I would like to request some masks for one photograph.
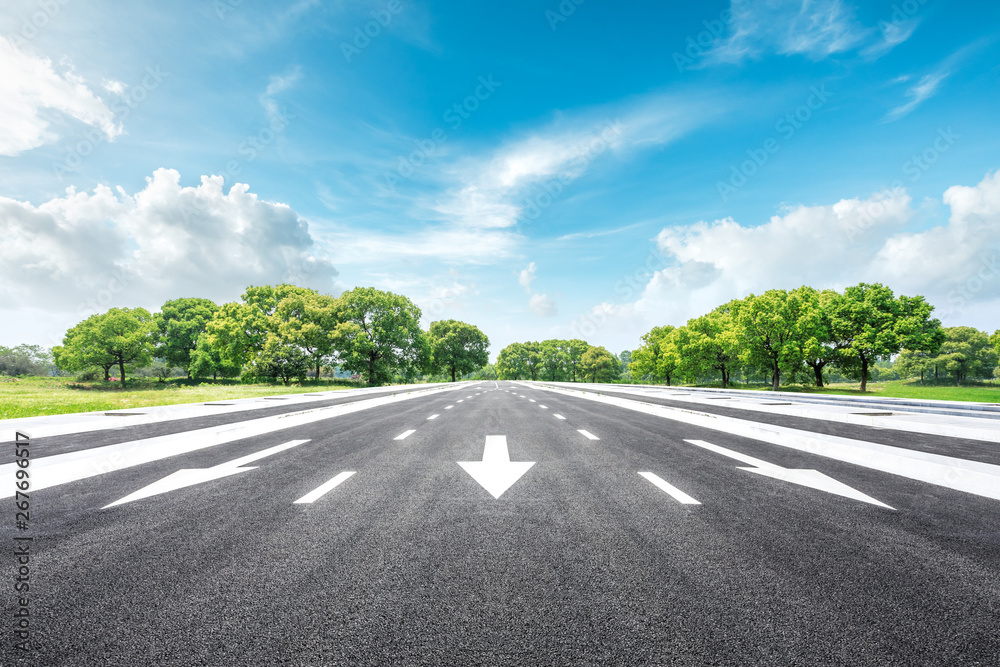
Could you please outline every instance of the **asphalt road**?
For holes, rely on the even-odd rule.
[[[5,557],[0,663],[54,666],[144,665],[1000,665],[1000,501],[790,448],[506,381],[444,391],[207,447],[32,492],[30,531],[15,531],[13,498],[0,527],[5,552],[11,554],[15,537],[30,535],[30,650],[15,650],[18,563]],[[877,503],[859,500],[780,478],[780,471],[815,470]],[[78,451],[123,438],[118,431],[54,438],[50,452]],[[206,426],[173,422],[130,430],[135,439]],[[167,478],[191,485],[115,504]],[[948,452],[948,438],[921,437],[918,450]],[[284,444],[302,441],[243,464],[253,470],[233,473],[230,464]],[[206,481],[182,471],[213,468],[230,472]],[[310,503],[297,502],[338,477],[343,481]],[[474,470],[489,484],[510,484],[496,497],[474,477]],[[864,440],[865,428],[846,425],[842,436]],[[962,441],[961,447],[993,451],[997,445]],[[666,492],[639,473],[651,473],[677,494]],[[910,436],[900,434],[893,446],[907,449]],[[884,430],[871,440],[886,443]]]

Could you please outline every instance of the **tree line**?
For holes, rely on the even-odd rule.
[[[489,340],[476,326],[454,320],[434,321],[426,332],[420,326],[421,310],[405,296],[362,286],[335,297],[304,287],[284,284],[247,287],[240,301],[218,305],[205,298],[183,298],[167,301],[155,315],[143,308],[115,308],[91,316],[70,329],[52,352],[57,368],[68,371],[100,369],[108,381],[112,369],[117,369],[124,387],[125,371],[149,364],[153,357],[163,359],[168,368],[182,368],[189,377],[240,377],[246,381],[277,380],[287,384],[312,372],[318,379],[323,366],[332,366],[364,377],[369,385],[383,384],[399,376],[410,380],[423,373],[449,374],[452,381],[487,364]]]
[[[865,391],[874,363],[899,355],[903,372],[941,367],[962,377],[996,366],[996,346],[1000,346],[1000,332],[995,333],[992,347],[986,334],[967,327],[943,328],[939,320],[931,317],[933,307],[921,296],[895,295],[891,289],[880,284],[859,283],[842,291],[820,290],[805,286],[792,290],[775,289],[728,302],[682,326],[657,326],[642,336],[642,345],[632,352],[630,368],[634,377],[669,383],[676,378],[691,379],[715,374],[726,388],[733,373],[769,375],[773,391],[778,389],[782,377],[810,376],[818,387],[824,385],[824,371],[831,368],[861,380],[861,391]],[[979,355],[975,363],[965,361],[974,347]]]
[[[620,359],[603,347],[595,347],[580,339],[566,340],[551,339],[540,342],[512,343],[500,351],[494,368],[498,378],[508,380],[531,380],[608,382],[619,379],[622,368]]]

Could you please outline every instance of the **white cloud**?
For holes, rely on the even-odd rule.
[[[764,0],[752,2],[732,0],[730,34],[708,52],[708,61],[737,63],[749,58],[761,57],[766,51],[785,55],[801,54],[817,60],[833,54],[851,50],[867,39],[872,31],[858,24],[848,9],[838,0]]]
[[[906,94],[912,99],[908,102],[895,108],[888,112],[882,120],[882,122],[891,122],[899,119],[907,115],[925,100],[933,96],[937,91],[940,84],[949,74],[949,72],[940,72],[926,75],[920,79],[920,81],[909,89]]]
[[[89,88],[84,80],[73,73],[72,68],[57,74],[50,59],[38,57],[22,49],[4,37],[0,36],[0,68],[4,72],[0,79],[0,155],[14,156],[58,139],[58,135],[51,127],[51,117],[46,110],[59,112],[70,118],[98,129],[110,140],[122,133],[123,129],[120,123],[116,123],[111,109]]]
[[[863,281],[884,283],[898,293],[924,295],[937,309],[935,314],[947,324],[969,324],[994,331],[1000,324],[996,315],[1000,301],[1000,172],[987,175],[977,186],[953,186],[944,193],[943,202],[952,209],[947,224],[921,231],[905,231],[916,213],[909,196],[902,190],[880,193],[866,199],[846,199],[830,205],[792,207],[762,225],[750,226],[727,219],[662,229],[656,240],[662,257],[645,270],[646,279],[633,288],[622,282],[626,303],[599,303],[571,325],[570,332],[613,339],[622,344],[655,325],[683,323],[731,299],[776,288],[792,289],[804,284],[820,289],[840,289]]]
[[[277,119],[284,123],[285,121],[283,116],[274,97],[279,93],[283,92],[291,88],[300,80],[302,75],[300,66],[296,66],[290,70],[287,74],[281,75],[274,75],[270,77],[264,93],[260,97],[260,101],[266,112],[269,118],[273,120]]]
[[[549,317],[556,314],[557,308],[554,300],[546,294],[534,294],[529,301],[529,308],[532,313],[539,317]]]
[[[900,20],[894,16],[893,20],[880,22],[879,26],[881,31],[882,39],[861,50],[861,55],[872,60],[876,60],[910,38],[920,23],[920,19],[912,18],[905,20]]]
[[[422,203],[423,207],[453,224],[465,227],[499,229],[513,227],[523,220],[536,218],[559,197],[570,184],[613,155],[663,146],[717,118],[735,103],[709,95],[669,95],[657,94],[620,104],[592,110],[573,118],[565,117],[524,137],[513,140],[486,155],[465,160],[449,166],[442,175],[446,190],[445,199]]]
[[[530,292],[531,288],[531,284],[536,278],[536,262],[531,262],[527,267],[520,271],[518,278],[518,282],[526,291]]]
[[[44,303],[50,310],[102,310],[113,305],[142,305],[154,308],[170,297],[201,296],[221,301],[236,298],[247,285],[289,281],[330,292],[335,288],[333,280],[337,273],[330,262],[312,255],[314,243],[307,223],[286,205],[261,201],[241,183],[224,192],[222,177],[203,177],[198,187],[181,187],[177,171],[159,168],[141,191],[131,196],[119,187],[116,192],[101,184],[90,194],[68,188],[65,196],[36,205],[0,197],[0,238],[4,239],[0,256],[0,300],[14,307]]]

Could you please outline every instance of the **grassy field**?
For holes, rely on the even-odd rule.
[[[130,379],[126,390],[121,390],[117,383],[91,382],[78,382],[72,378],[50,377],[6,378],[0,378],[0,419],[82,412],[112,410],[257,397],[351,388],[359,385],[343,380],[330,380],[308,381],[287,387],[279,384],[262,384],[244,385],[237,382],[203,383],[181,379],[172,379],[162,383],[154,379]]]
[[[780,391],[814,394],[824,394],[938,400],[996,403],[1000,403],[1000,385],[981,384],[962,386],[931,384],[921,385],[918,380],[901,380],[881,383],[869,382],[865,393],[860,392],[859,383],[840,383],[830,384],[822,388],[798,385],[782,386]],[[731,388],[767,391],[771,389],[769,385],[735,385]]]

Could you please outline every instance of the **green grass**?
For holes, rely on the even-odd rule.
[[[860,383],[841,383],[829,384],[822,388],[811,386],[796,385],[782,386],[779,391],[801,393],[920,399],[996,403],[1000,403],[1000,385],[980,383],[961,386],[928,383],[923,385],[917,379],[885,382],[869,382],[865,393],[860,392]],[[741,384],[733,384],[730,388],[766,391],[770,390],[770,385],[753,384],[748,386]],[[721,387],[716,384],[710,386]]]
[[[0,419],[5,419],[71,413],[139,408],[153,406],[203,402],[342,389],[360,386],[347,380],[310,380],[287,387],[279,384],[241,384],[236,381],[221,381],[216,384],[177,378],[162,382],[152,379],[130,379],[124,392],[117,383],[93,382],[78,382],[73,378],[39,377],[5,378],[0,378]]]

